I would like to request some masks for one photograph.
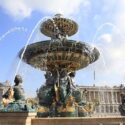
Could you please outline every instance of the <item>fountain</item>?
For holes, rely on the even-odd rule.
[[[23,57],[24,62],[34,67],[46,72],[45,76],[46,80],[46,84],[39,89],[37,93],[38,98],[40,107],[38,109],[37,116],[40,117],[77,117],[86,116],[91,112],[93,111],[93,106],[95,106],[95,104],[90,104],[86,102],[82,98],[82,94],[81,94],[79,89],[75,86],[72,80],[73,77],[75,77],[75,73],[76,71],[81,69],[96,61],[99,57],[99,51],[95,48],[93,48],[86,43],[83,42],[72,40],[67,39],[67,36],[71,36],[75,34],[78,30],[78,26],[76,22],[72,20],[65,18],[61,15],[60,14],[56,14],[52,19],[49,19],[43,22],[40,27],[40,32],[49,37],[51,37],[51,40],[42,41],[38,42],[28,45],[25,52],[24,51],[25,48],[22,49],[19,54],[20,58]]]
[[[89,98],[88,95],[89,87],[84,89],[84,91],[81,91],[79,86],[75,86],[73,79],[77,70],[80,70],[95,62],[99,58],[100,52],[96,48],[91,46],[84,42],[69,39],[69,37],[75,34],[78,30],[78,26],[76,22],[70,19],[65,18],[60,14],[56,14],[53,18],[49,18],[43,22],[40,26],[40,31],[45,35],[51,38],[50,40],[41,41],[34,43],[28,45],[31,35],[28,40],[25,47],[20,50],[19,55],[20,59],[15,75],[15,81],[14,79],[15,84],[13,88],[9,88],[7,92],[3,96],[3,101],[4,105],[0,104],[0,125],[3,124],[10,125],[8,124],[19,125],[64,125],[75,125],[79,124],[84,125],[123,125],[125,122],[125,90],[124,86],[121,86],[121,94],[122,103],[119,107],[122,116],[104,116],[100,115],[95,117],[93,113],[96,108],[100,108],[98,109],[101,110],[101,106],[105,105],[105,95],[107,89],[112,95],[112,99],[110,99],[113,104],[113,91],[111,92],[109,88],[99,88],[104,91],[102,93],[95,93],[96,91],[89,93]],[[17,74],[20,64],[22,60],[33,67],[42,71],[45,71],[45,77],[46,81],[45,84],[40,87],[37,92],[37,97],[39,101],[38,105],[34,105],[27,102],[24,95],[24,91],[21,85],[22,81],[22,77]],[[92,101],[98,94],[99,100]],[[97,107],[101,101],[104,101],[99,107]],[[104,109],[104,111],[100,111],[106,113],[108,109]]]

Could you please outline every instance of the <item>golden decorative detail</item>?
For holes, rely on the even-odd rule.
[[[36,68],[38,68],[45,71],[48,70],[52,71],[55,67],[56,69],[55,65],[65,66],[67,68],[68,72],[73,71],[75,71],[85,67],[91,62],[91,55],[88,55],[84,54],[84,51],[87,49],[83,46],[87,45],[83,43],[84,44],[80,43],[80,44],[73,40],[67,40],[67,42],[63,43],[63,48],[62,46],[59,51],[58,48],[59,50],[59,45],[54,42],[51,45],[51,41],[47,41],[49,40],[37,43],[34,43],[28,46],[27,50],[26,51],[23,59],[29,64]],[[32,58],[30,55],[30,50],[32,54]],[[78,45],[78,50],[75,49]],[[45,54],[47,51],[47,55]],[[67,48],[66,50],[64,49]],[[76,47],[75,46],[76,44]],[[51,51],[48,51],[49,50]]]
[[[37,105],[38,104],[38,100],[34,98],[28,98],[27,100],[26,98],[26,103],[28,103],[32,105]]]
[[[62,106],[57,109],[59,113],[64,112],[75,112],[75,106],[68,106],[64,107]]]
[[[8,98],[4,98],[3,97],[2,102],[5,108],[10,102],[13,102],[13,97],[14,93],[13,88],[10,87],[7,91],[6,93],[8,94]]]
[[[69,96],[66,101],[66,107],[62,106],[57,109],[59,113],[60,112],[75,112],[76,108],[75,110],[75,101],[73,96]]]
[[[84,106],[78,106],[79,113],[80,112],[93,112],[94,110],[94,104],[90,103],[89,103]]]
[[[52,37],[56,34],[54,32],[57,27],[59,31],[65,35],[65,34],[69,36],[73,35],[74,34],[78,31],[78,26],[76,22],[70,19],[65,18],[61,17],[57,17],[55,16],[54,18],[50,19],[47,20],[42,23],[41,28],[42,29],[40,29],[43,34],[50,37]]]
[[[54,87],[56,96],[55,98],[58,103],[59,99],[59,88],[55,83]]]
[[[49,108],[42,106],[38,108],[37,112],[43,112],[41,113],[48,112],[49,112]]]
[[[69,96],[66,102],[66,105],[69,106],[73,106],[73,105],[75,102],[75,100],[73,96]]]

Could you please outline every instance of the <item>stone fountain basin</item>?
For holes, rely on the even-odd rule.
[[[6,112],[4,113],[0,113],[0,125],[125,125],[125,116],[108,116],[92,117],[78,117],[80,118],[76,117],[77,118],[73,117],[74,118],[70,117],[70,118],[68,117],[63,118],[65,117],[58,118],[60,117],[56,118],[58,117],[50,118],[38,118],[36,117],[35,119],[36,113],[20,113],[16,112],[18,113],[10,112]]]
[[[47,41],[42,41],[28,45],[26,50],[23,56],[23,61],[32,66],[39,69],[44,70],[51,70],[56,67],[65,68],[66,68],[70,71],[77,70],[81,69],[96,61],[99,57],[99,51],[95,48],[93,48],[89,45],[83,42],[77,42],[74,40],[67,40],[63,41],[57,40],[58,41],[45,40]],[[21,53],[22,55],[24,49],[22,49],[19,54],[19,57],[21,57]]]
[[[104,116],[102,117],[82,117],[76,118],[78,117],[74,118],[75,117],[71,118],[72,117],[68,118],[69,117],[65,118],[38,118],[32,119],[32,125],[125,125],[125,117],[123,116]]]

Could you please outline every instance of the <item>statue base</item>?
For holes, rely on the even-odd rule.
[[[36,112],[36,108],[34,107],[30,104],[28,104],[22,101],[13,101],[15,102],[10,102],[6,107],[2,107],[2,106],[1,104],[0,112],[25,112],[23,113],[27,112],[25,113],[30,112]]]

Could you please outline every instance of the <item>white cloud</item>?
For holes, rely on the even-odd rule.
[[[0,0],[0,5],[6,12],[7,13],[15,18],[24,18],[30,16],[33,11],[45,12],[50,13],[61,13],[66,15],[70,15],[71,14],[76,13],[78,12],[81,5],[83,5],[83,7],[89,6],[89,4],[90,4],[88,0],[71,0],[73,1],[67,0],[60,0],[62,1],[56,0],[32,0],[32,3],[31,0],[17,0],[19,1],[15,0]]]
[[[22,0],[16,1],[18,0],[6,0],[2,1],[2,0],[0,2],[0,6],[4,9],[6,13],[11,15],[12,16],[16,18],[21,18],[30,16],[30,15],[32,11],[30,7],[28,5],[24,4],[24,1]]]
[[[120,30],[125,32],[125,23],[124,25],[125,19],[125,0],[119,0],[121,1],[117,2],[117,6],[115,14],[113,18],[114,18],[114,22]]]

